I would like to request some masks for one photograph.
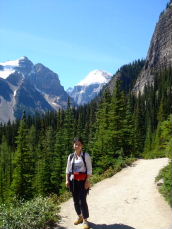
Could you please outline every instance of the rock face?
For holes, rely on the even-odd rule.
[[[160,16],[159,21],[156,25],[154,33],[151,41],[146,60],[146,62],[143,69],[140,74],[135,84],[134,89],[134,93],[135,91],[138,95],[139,90],[142,94],[143,92],[144,86],[147,84],[152,84],[153,82],[155,72],[159,71],[160,69],[167,68],[171,66],[172,66],[172,2],[168,7]]]
[[[15,120],[15,118],[21,118],[23,111],[24,111],[28,114],[43,113],[49,110],[51,111],[66,107],[68,98],[68,94],[64,90],[64,89],[61,85],[57,74],[53,72],[42,64],[38,64],[34,65],[27,57],[23,57],[19,59],[14,61],[9,61],[4,63],[0,63],[0,122],[6,122]]]
[[[77,105],[83,105],[88,103],[97,96],[103,87],[105,85],[109,82],[112,77],[112,74],[101,70],[93,70],[95,71],[91,71],[78,85],[73,88],[75,89],[69,88],[67,91],[69,95],[70,96],[72,97]]]
[[[145,60],[138,60],[129,64],[123,65],[116,73],[109,82],[103,89],[102,94],[104,93],[104,90],[108,89],[110,92],[112,94],[114,90],[117,79],[121,81],[121,87],[124,91],[128,93],[128,92],[132,90],[138,76],[143,68],[144,64],[145,64]]]

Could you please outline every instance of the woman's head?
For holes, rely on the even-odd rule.
[[[77,150],[81,151],[82,150],[84,145],[83,141],[81,137],[75,137],[73,141],[74,145],[73,146],[75,150]]]
[[[80,142],[83,146],[84,144],[83,139],[80,137],[75,137],[73,141],[73,143]]]

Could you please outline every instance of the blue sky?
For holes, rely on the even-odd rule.
[[[118,68],[139,58],[145,58],[149,47],[150,41],[160,14],[165,8],[168,0],[75,0],[0,0],[0,62],[17,59],[22,56],[26,56],[35,64],[40,62],[58,74],[61,83],[65,89],[72,87],[78,83],[91,71],[95,69],[105,70],[114,74]]]

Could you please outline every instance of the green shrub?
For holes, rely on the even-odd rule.
[[[164,183],[163,184],[160,188],[160,193],[162,193],[162,194],[168,202],[172,208],[172,162],[170,162],[168,166],[164,167],[160,172],[158,176],[156,178],[156,182],[161,179],[163,179]]]
[[[144,152],[143,154],[143,158],[146,159],[150,159],[161,158],[168,157],[168,156],[164,149],[163,150],[157,149],[159,150],[155,149],[148,152]]]
[[[26,202],[22,201],[16,206],[16,204],[1,204],[0,207],[0,228],[3,229],[42,229],[46,227],[53,224],[59,220],[59,216],[57,214],[59,209],[58,209],[57,205],[52,198],[48,197],[38,197],[36,198]]]
[[[99,174],[95,173],[91,178],[91,183],[94,184],[101,181],[102,180],[110,177],[114,175],[122,169],[127,166],[132,164],[136,159],[134,158],[125,158],[119,157],[116,161],[113,166],[110,167],[105,171],[101,174],[97,173]]]
[[[70,193],[68,188],[67,190],[63,191],[64,192],[60,194],[58,198],[58,205],[62,203],[63,202],[67,201],[70,197],[72,197],[71,191]]]

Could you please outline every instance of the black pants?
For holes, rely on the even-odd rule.
[[[84,187],[85,181],[80,181],[74,180],[70,182],[70,189],[72,193],[74,204],[75,210],[78,215],[79,215],[83,214],[82,215],[84,219],[87,219],[89,216],[88,206],[86,201],[86,197],[88,193],[88,189],[87,191]]]

